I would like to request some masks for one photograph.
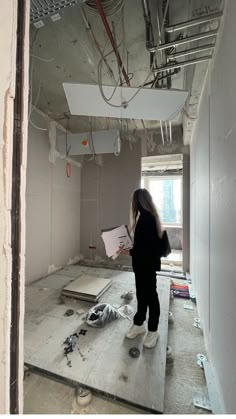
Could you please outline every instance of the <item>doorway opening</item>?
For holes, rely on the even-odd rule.
[[[143,157],[142,160],[142,169],[141,186],[147,189],[151,194],[162,222],[163,228],[167,231],[172,251],[168,257],[162,259],[162,270],[182,271],[183,233],[183,156],[180,154],[175,154],[173,155],[167,155]]]

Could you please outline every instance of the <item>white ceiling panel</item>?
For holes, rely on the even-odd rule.
[[[129,103],[129,101],[139,89],[131,87],[117,87],[111,102],[113,105],[117,105],[122,107],[116,107],[108,105],[103,99],[98,85],[84,84],[63,83],[64,88],[70,111],[72,115],[93,116],[104,117],[125,118],[151,120],[172,120],[176,118],[181,110],[188,96],[188,92],[181,90],[168,90],[158,89],[142,88],[134,98]],[[111,86],[104,86],[103,89],[106,97],[110,97],[115,88]],[[123,104],[127,104],[127,107],[120,106]]]

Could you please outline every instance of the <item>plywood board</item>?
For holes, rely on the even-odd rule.
[[[128,102],[127,107],[115,107],[111,106],[104,101],[101,95],[100,90],[98,85],[82,84],[63,83],[64,88],[70,111],[72,115],[98,116],[103,117],[128,118],[151,120],[173,120],[181,110],[187,98],[188,92],[186,91],[170,89],[166,90],[162,89],[158,89],[142,88],[136,96],[128,103],[130,99],[134,96],[138,89],[133,87],[117,87],[111,103],[120,105]],[[104,86],[104,92],[107,97],[111,96],[114,89],[112,86]]]
[[[161,307],[160,327],[160,337],[157,347],[149,350],[142,347],[143,335],[131,341],[125,338],[125,334],[130,325],[130,320],[122,318],[118,319],[101,329],[89,327],[84,321],[82,317],[75,314],[68,318],[64,316],[66,308],[75,308],[67,303],[62,305],[56,303],[56,298],[52,299],[51,309],[47,311],[46,315],[39,313],[34,316],[26,314],[25,347],[25,362],[30,365],[54,375],[87,386],[96,391],[116,398],[151,412],[163,412],[164,406],[164,397],[166,353],[168,326],[169,298],[169,290],[170,284],[168,278],[158,277],[158,289]],[[124,303],[120,295],[131,290],[135,292],[134,274],[129,272],[110,271],[110,278],[112,278],[112,286],[103,295],[101,301],[120,306]],[[71,368],[67,365],[67,361],[63,354],[63,343],[67,336],[74,333],[79,333],[80,329],[87,329],[86,336],[79,335],[76,350],[70,354]],[[138,347],[141,353],[139,359],[131,359],[128,353],[132,346]],[[92,304],[80,301],[77,304],[78,308],[88,311]],[[99,269],[89,268],[88,275],[94,275]],[[130,303],[136,311],[136,303],[135,299]],[[36,294],[26,293],[36,300]]]
[[[80,299],[87,300],[92,302],[96,302],[99,298],[106,290],[112,283],[110,279],[102,278],[86,275],[81,275],[80,277],[73,281],[62,290],[62,295],[72,296],[72,297]]]

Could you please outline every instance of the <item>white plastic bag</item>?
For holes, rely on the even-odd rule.
[[[123,317],[126,318],[130,319],[130,316],[133,312],[134,311],[131,305],[127,305],[127,304],[123,306],[118,309],[119,314]]]
[[[86,320],[87,324],[93,327],[103,327],[108,323],[120,317],[118,310],[109,304],[105,303],[100,303],[90,309],[87,315]]]

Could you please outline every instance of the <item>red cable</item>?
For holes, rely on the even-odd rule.
[[[66,164],[66,171],[67,177],[71,177],[72,171],[71,165],[68,161]]]
[[[118,63],[122,70],[123,75],[128,86],[130,86],[130,83],[129,78],[125,70],[119,53],[116,46],[110,27],[108,22],[103,8],[100,0],[95,0],[98,10],[104,25],[109,38],[114,51],[117,57]]]

